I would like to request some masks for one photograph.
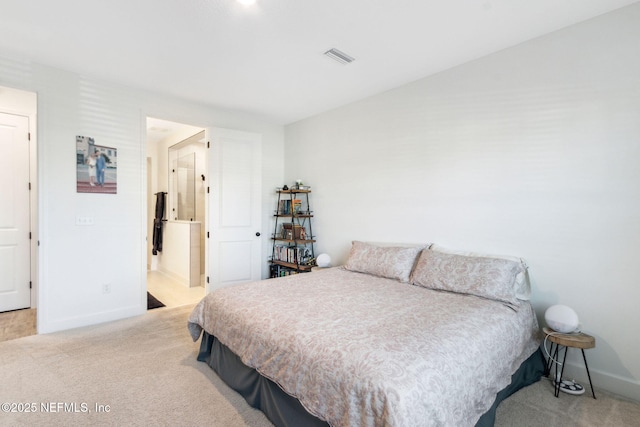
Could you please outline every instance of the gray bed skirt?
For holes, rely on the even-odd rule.
[[[328,423],[307,412],[298,400],[285,392],[275,383],[259,374],[255,369],[246,366],[238,356],[221,343],[213,336],[203,331],[199,354],[197,360],[208,364],[226,384],[243,396],[249,405],[262,411],[273,424],[279,427],[318,426],[328,426]],[[493,405],[479,420],[475,427],[493,427],[495,420],[495,414],[499,403],[520,389],[540,380],[545,371],[545,362],[542,352],[539,347],[520,367],[513,375],[511,384],[499,392]]]

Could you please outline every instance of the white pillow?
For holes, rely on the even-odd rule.
[[[369,274],[377,276],[399,280],[407,283],[416,259],[418,255],[427,245],[409,247],[393,246],[381,246],[369,243],[357,241],[353,241],[351,250],[347,262],[344,267],[347,270]]]
[[[477,296],[501,302],[512,308],[516,307],[521,303],[515,296],[514,287],[515,277],[521,269],[521,263],[499,258],[477,257],[454,254],[430,250],[423,250],[419,257],[410,278],[410,282],[414,285],[432,289]]]
[[[516,276],[514,284],[514,290],[516,298],[523,300],[530,300],[531,294],[531,288],[527,272],[528,267],[524,259],[519,257],[504,255],[496,255],[477,252],[457,250],[446,248],[436,244],[431,245],[430,250],[446,253],[460,255],[476,257],[495,258],[504,259],[521,263],[522,269]]]

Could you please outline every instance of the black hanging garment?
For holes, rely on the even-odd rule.
[[[153,231],[153,247],[152,254],[156,256],[158,252],[162,252],[162,226],[165,208],[165,202],[166,192],[160,192],[156,194],[157,198],[156,200],[155,215]]]

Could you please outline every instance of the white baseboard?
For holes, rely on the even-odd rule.
[[[597,398],[599,389],[612,393],[640,403],[640,381],[623,377],[613,374],[604,372],[590,368],[589,370]],[[563,377],[565,379],[574,379],[586,388],[586,393],[590,393],[590,390],[588,389],[589,381],[586,370],[583,364],[577,364],[567,361]],[[552,367],[552,376],[554,371]]]
[[[42,334],[55,332],[113,321],[135,316],[147,313],[146,301],[144,306],[133,306],[95,313],[90,315],[73,317],[50,321],[40,317],[41,313],[38,311],[38,333]]]

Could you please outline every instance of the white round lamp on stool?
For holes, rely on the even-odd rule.
[[[545,315],[545,320],[548,326],[555,331],[562,333],[571,333],[579,331],[579,321],[577,313],[572,309],[565,305],[553,305],[546,310]]]
[[[554,395],[558,397],[560,391],[575,395],[584,394],[584,387],[573,380],[566,380],[562,379],[568,348],[572,347],[581,349],[591,388],[593,397],[595,398],[595,393],[592,385],[585,354],[583,349],[595,347],[595,340],[590,336],[580,333],[581,328],[577,313],[569,307],[564,305],[553,305],[546,310],[545,315],[545,320],[549,328],[542,329],[546,334],[544,345],[545,351],[549,358],[546,369],[547,375],[550,373],[552,364],[556,364]],[[564,346],[565,349],[562,364],[558,360],[560,346]],[[546,340],[552,341],[552,349],[551,354],[546,348]],[[560,371],[558,368],[559,365],[563,367]],[[555,343],[555,351],[552,350]]]
[[[330,267],[331,263],[331,259],[329,255],[325,253],[318,255],[317,259],[316,257],[316,262],[317,266],[321,268],[325,268]]]

